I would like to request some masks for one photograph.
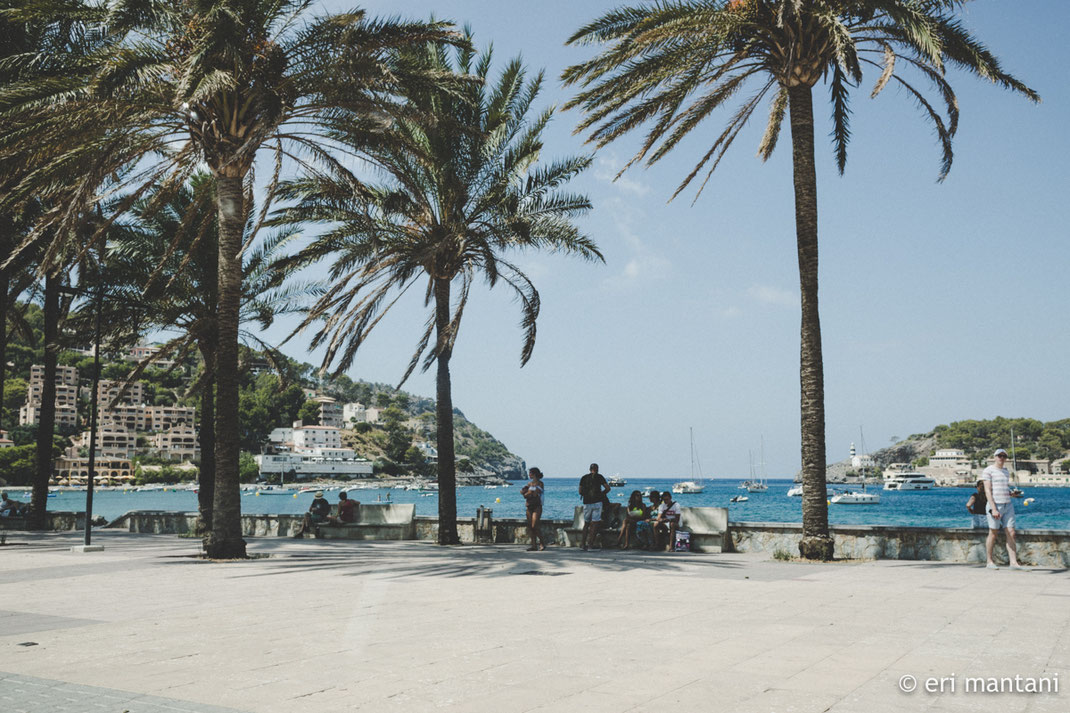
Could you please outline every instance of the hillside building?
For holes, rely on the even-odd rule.
[[[319,405],[320,411],[320,425],[339,429],[343,427],[343,406],[334,399],[327,396],[319,396],[314,399]]]
[[[180,425],[154,435],[153,445],[159,452],[161,456],[171,460],[196,460],[200,458],[200,450],[198,433],[194,428],[184,425]]]
[[[75,366],[58,366],[55,381],[55,395],[56,423],[64,425],[77,425],[78,383],[78,372]],[[19,411],[19,422],[22,426],[39,422],[44,389],[44,365],[31,365],[30,380],[28,385],[26,401]]]

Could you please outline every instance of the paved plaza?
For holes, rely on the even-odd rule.
[[[76,534],[10,534],[0,557],[0,712],[69,713],[291,713],[343,711],[476,713],[673,711],[842,713],[1016,711],[1070,712],[1070,573],[1064,570],[992,571],[969,565],[890,561],[813,564],[775,561],[763,555],[550,551],[530,554],[521,546],[438,547],[428,543],[250,539],[250,561],[214,563],[196,559],[199,541],[168,536],[97,533],[103,552],[73,553]],[[1059,692],[1028,693],[965,691],[969,680],[1017,676],[1019,687],[1057,682]]]

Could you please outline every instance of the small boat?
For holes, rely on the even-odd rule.
[[[801,483],[800,483],[793,486],[788,490],[787,495],[789,497],[801,497],[803,494],[803,487]]]
[[[736,495],[730,499],[730,502],[735,503],[746,502],[750,499],[744,495]]]
[[[834,495],[829,502],[832,504],[880,504],[880,495],[877,493],[872,493],[861,491],[845,491]]]
[[[627,485],[627,481],[623,478],[618,473],[610,477],[607,482],[610,487],[623,487]]]
[[[484,489],[496,489],[500,486],[493,484],[487,484],[489,485],[484,485]]]

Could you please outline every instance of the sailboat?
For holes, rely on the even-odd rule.
[[[865,466],[859,466],[862,470],[862,491],[856,491],[845,490],[832,496],[830,500],[830,504],[880,504],[880,493],[866,492],[865,473]],[[863,454],[865,456],[865,445],[861,425],[860,427],[860,435]]]
[[[748,492],[755,493],[767,492],[768,488],[765,482],[764,440],[764,435],[761,439],[760,462],[760,469],[761,475],[759,480],[751,482],[747,488]]]
[[[691,472],[691,480],[674,483],[671,489],[674,494],[696,494],[704,492],[704,485],[702,481],[701,467],[699,464],[699,480],[695,481],[695,466],[696,458],[693,440],[693,429],[689,428],[690,438]]]
[[[1011,429],[1011,440],[1012,470],[1015,486],[1010,488],[1010,494],[1012,498],[1024,498],[1024,492],[1020,488],[1017,473],[1017,467],[1015,451],[1015,441],[1013,427]]]

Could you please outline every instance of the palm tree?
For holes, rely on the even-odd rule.
[[[179,190],[169,195],[165,203],[156,205],[154,192],[133,206],[130,217],[109,230],[106,274],[109,287],[104,322],[110,326],[109,343],[120,343],[125,337],[137,339],[147,331],[174,334],[152,358],[142,363],[127,376],[131,382],[153,361],[197,350],[205,366],[190,391],[200,392],[200,445],[198,533],[205,534],[211,530],[215,472],[214,440],[218,230],[215,209],[215,181],[206,173],[197,173]],[[244,255],[241,323],[255,322],[265,331],[278,316],[296,311],[307,294],[303,285],[295,283],[283,284],[288,275],[273,268],[283,247],[296,231],[276,231]],[[240,338],[278,361],[276,350],[245,329]],[[71,317],[74,326],[89,319],[86,314]],[[254,227],[250,219],[246,233]]]
[[[455,487],[456,483],[450,360],[474,279],[482,275],[491,287],[501,281],[515,292],[521,306],[524,337],[520,364],[528,362],[535,343],[539,296],[532,282],[505,255],[513,250],[540,249],[573,253],[587,259],[602,259],[595,244],[581,233],[571,221],[591,208],[586,196],[563,193],[560,188],[589,165],[590,157],[570,158],[538,166],[543,147],[542,133],[554,109],[528,116],[544,80],[541,73],[527,82],[521,61],[511,60],[492,87],[488,82],[492,55],[463,48],[453,54],[440,44],[428,44],[417,59],[432,72],[477,77],[458,94],[429,86],[416,87],[408,96],[419,118],[396,122],[394,143],[365,146],[359,128],[345,135],[355,148],[367,153],[392,181],[382,186],[357,186],[349,175],[327,170],[286,186],[285,195],[297,202],[281,214],[281,221],[323,223],[332,226],[294,260],[305,265],[331,258],[330,287],[309,312],[300,329],[323,320],[310,346],[326,345],[323,369],[336,362],[336,374],[347,369],[371,330],[404,293],[417,283],[424,284],[424,302],[431,314],[399,387],[422,361],[424,371],[435,363],[439,498],[439,544],[457,544]]]
[[[802,556],[827,560],[834,554],[827,521],[823,371],[818,300],[817,192],[814,158],[813,88],[820,80],[829,83],[833,123],[832,139],[839,171],[844,169],[849,138],[849,95],[862,81],[864,67],[879,72],[871,97],[893,82],[913,98],[936,130],[943,152],[939,180],[945,177],[952,164],[951,142],[959,123],[957,101],[945,73],[949,64],[1038,101],[1036,93],[1002,70],[996,58],[961,26],[954,14],[965,0],[683,0],[619,8],[575,32],[568,43],[611,45],[593,59],[566,69],[563,79],[582,88],[568,106],[580,106],[586,114],[577,131],[590,131],[589,141],[601,147],[645,124],[650,128],[631,162],[656,163],[714,112],[749,87],[741,103],[672,196],[676,196],[704,171],[703,187],[733,141],[765,98],[770,100],[769,121],[757,153],[765,160],[773,153],[786,111],[790,117],[794,175],[796,227],[801,294],[801,449],[804,490]],[[946,107],[946,119],[915,85],[919,78],[931,85]]]
[[[205,540],[206,553],[215,559],[245,556],[240,520],[238,391],[239,339],[243,243],[250,214],[253,171],[258,155],[266,149],[275,157],[263,210],[267,210],[284,158],[301,163],[310,155],[328,163],[336,161],[325,133],[326,124],[346,115],[365,122],[370,133],[398,106],[391,93],[408,71],[394,60],[399,48],[431,40],[449,41],[453,36],[445,23],[411,23],[370,19],[360,10],[338,15],[308,17],[311,0],[122,0],[105,5],[37,4],[52,22],[78,22],[103,42],[90,56],[0,93],[0,117],[45,111],[48,122],[18,147],[35,159],[39,142],[68,148],[59,159],[42,160],[33,178],[19,188],[24,195],[71,175],[76,176],[73,206],[99,201],[100,186],[117,173],[128,191],[114,211],[121,214],[157,186],[159,202],[182,185],[196,167],[205,164],[216,181],[216,211],[219,225],[216,375],[216,469],[213,528]],[[56,215],[60,235],[68,235],[77,215],[75,209]],[[102,237],[106,225],[89,240],[85,248]],[[66,129],[54,119],[64,116]]]

